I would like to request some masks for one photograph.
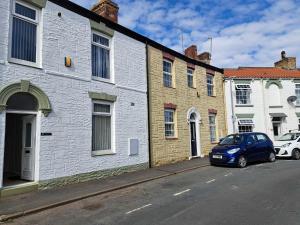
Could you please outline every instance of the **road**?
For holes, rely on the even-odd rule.
[[[16,219],[6,223],[11,225],[15,224],[22,225],[28,224],[33,225],[149,225],[276,225],[300,225],[300,161],[284,160],[278,160],[274,163],[268,163],[251,165],[244,169],[217,167],[207,167],[150,182],[104,195],[91,198],[39,213]]]

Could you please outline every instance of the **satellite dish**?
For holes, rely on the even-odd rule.
[[[289,96],[287,99],[288,102],[291,103],[296,101],[297,100],[297,96]]]

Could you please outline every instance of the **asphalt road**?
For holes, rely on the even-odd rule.
[[[300,161],[284,160],[278,160],[277,162],[251,165],[245,169],[217,167],[207,167],[180,174],[100,196],[84,200],[40,213],[17,219],[6,224],[54,225],[113,225],[117,224],[128,225],[253,225],[300,225]]]

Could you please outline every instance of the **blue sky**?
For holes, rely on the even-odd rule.
[[[209,45],[208,37],[213,37],[212,65],[223,67],[254,66],[273,66],[274,62],[280,59],[280,51],[285,50],[288,56],[296,56],[300,61],[300,0],[214,0],[182,0],[178,1],[172,0],[115,0],[119,5],[120,9],[119,14],[119,23],[129,28],[169,47],[182,53],[182,44],[181,37],[183,36],[184,49],[192,44],[196,44],[199,51],[209,51]],[[91,8],[98,0],[71,0],[74,2],[87,8]]]

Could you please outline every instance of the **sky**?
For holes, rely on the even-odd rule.
[[[197,45],[199,52],[210,51],[210,36],[212,39],[212,65],[223,68],[235,68],[241,66],[273,66],[274,62],[280,60],[280,52],[285,49],[287,56],[296,56],[300,61],[300,0],[189,0],[114,0],[119,6],[119,23],[124,26],[150,38],[170,48],[182,53],[184,49],[193,44]],[[84,7],[89,8],[100,0],[71,0]]]

